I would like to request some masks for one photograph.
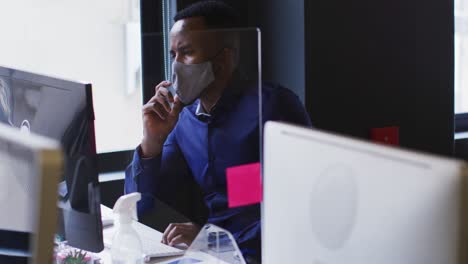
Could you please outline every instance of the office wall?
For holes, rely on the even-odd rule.
[[[132,55],[132,50],[126,46],[139,40],[139,31],[126,31],[126,26],[136,25],[138,30],[136,14],[131,18],[134,11],[130,4],[136,2],[129,0],[81,0],[71,1],[43,0],[17,0],[13,1],[2,1],[0,20],[0,61],[1,65],[74,80],[92,82],[96,121],[96,140],[98,153],[132,149],[138,144],[142,137],[141,106],[141,92],[135,76],[134,86],[127,85],[128,76],[134,76],[127,55]],[[136,37],[130,33],[135,33]]]
[[[306,66],[306,103],[314,124],[319,128],[363,138],[369,138],[369,129],[373,127],[400,126],[400,141],[403,146],[429,152],[447,155],[453,154],[453,114],[454,110],[453,73],[453,0],[395,0],[391,1],[381,0],[319,0],[305,2]]]

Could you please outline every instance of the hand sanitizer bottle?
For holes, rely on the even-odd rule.
[[[118,223],[116,226],[117,230],[113,238],[111,249],[112,264],[138,264],[143,263],[143,259],[142,244],[138,234],[134,229],[132,225],[137,218],[136,208],[136,204],[141,198],[141,193],[132,193],[120,197],[115,204],[113,210],[114,213],[117,217]]]

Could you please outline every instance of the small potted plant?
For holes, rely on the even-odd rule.
[[[59,264],[87,264],[91,263],[92,258],[84,252],[81,250],[72,250],[65,254],[59,254],[57,259]]]

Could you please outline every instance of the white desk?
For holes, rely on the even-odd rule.
[[[189,252],[191,253],[184,256],[173,257],[161,258],[155,258],[148,263],[158,263],[165,264],[170,263],[176,260],[189,257],[201,260],[204,260],[199,264],[210,263],[217,263],[221,264],[226,262],[217,259],[205,253],[201,252]],[[110,249],[106,248],[98,254],[101,259],[103,264],[112,263],[110,253]],[[105,227],[103,231],[103,235],[104,239],[112,239],[114,229],[114,225]],[[113,217],[113,213],[111,209],[105,206],[101,205],[101,213],[103,218]],[[139,227],[148,229],[150,231],[160,236],[155,238],[159,240],[162,238],[162,233],[158,232],[154,232],[154,230],[140,223],[136,223]]]

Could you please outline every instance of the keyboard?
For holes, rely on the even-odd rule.
[[[151,229],[152,232],[142,230],[138,230],[143,247],[143,251],[145,255],[145,258],[165,257],[172,256],[176,256],[183,255],[186,251],[176,248],[160,243],[162,237],[160,233],[156,231]],[[151,228],[146,228],[149,229]]]
[[[152,258],[164,257],[177,256],[183,255],[186,251],[180,249],[169,246],[161,243],[162,234],[155,230],[146,226],[139,224],[133,225],[135,230],[139,235],[142,245],[143,252],[145,257],[145,261],[148,261]],[[112,244],[112,240],[114,233],[114,228],[106,228],[103,230],[104,234],[104,244],[106,248],[111,248]]]

